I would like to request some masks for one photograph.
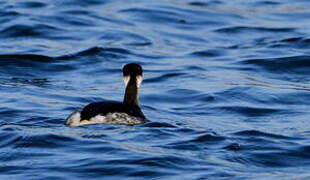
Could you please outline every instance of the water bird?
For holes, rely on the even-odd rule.
[[[66,125],[71,126],[77,126],[89,124],[103,123],[116,124],[131,125],[143,123],[148,121],[145,117],[141,109],[139,104],[138,93],[140,87],[143,79],[143,71],[142,67],[138,64],[134,63],[124,65],[123,69],[123,80],[126,87],[123,102],[108,101],[104,101],[91,103],[85,106],[82,110],[78,110],[72,113],[66,120]]]

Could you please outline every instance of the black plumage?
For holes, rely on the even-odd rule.
[[[148,121],[145,117],[139,105],[138,95],[138,91],[140,84],[142,81],[143,71],[141,66],[132,62],[131,64],[127,64],[123,67],[123,71],[124,81],[126,85],[125,93],[124,97],[123,102],[108,101],[104,101],[91,103],[86,106],[80,111],[78,111],[70,115],[67,119],[67,125],[73,126],[87,124],[96,123],[100,123],[95,117],[99,115],[101,116],[105,116],[110,113],[118,113],[125,114],[125,121],[121,118],[112,119],[100,122],[104,122],[122,124],[133,124],[142,123]]]
[[[145,117],[139,106],[131,105],[131,106],[124,104],[120,102],[110,101],[103,101],[101,102],[96,102],[89,104],[82,109],[81,114],[81,119],[84,120],[88,120],[98,115],[103,115],[103,116],[109,113],[120,112],[125,113],[131,116],[138,117],[142,119],[145,119]]]

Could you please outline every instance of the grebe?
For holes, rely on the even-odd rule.
[[[135,63],[126,64],[123,68],[123,79],[126,87],[123,102],[106,101],[90,103],[81,110],[75,112],[70,115],[69,116],[66,121],[66,125],[71,126],[77,126],[81,125],[101,123],[120,124],[131,125],[143,123],[148,121],[145,117],[139,105],[138,96],[138,91],[143,79],[143,71],[141,66]]]

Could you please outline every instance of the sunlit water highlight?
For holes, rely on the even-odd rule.
[[[34,1],[0,1],[0,105],[0,179],[6,179],[190,179],[299,179],[303,180],[310,179],[310,127],[309,120],[310,90],[310,3],[306,0],[284,0],[226,1],[222,0],[192,1],[163,0],[151,1],[94,0]],[[106,100],[123,100],[123,89],[121,67],[128,62],[137,62],[145,68],[145,75],[140,94],[140,99],[144,113],[152,122],[134,126],[101,124],[78,127],[65,127],[65,118],[72,112],[93,101]]]

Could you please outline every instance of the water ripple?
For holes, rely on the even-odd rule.
[[[0,1],[0,51],[0,157],[1,161],[0,170],[1,178],[14,179],[120,179],[267,179],[309,179],[309,154],[310,150],[309,115],[310,96],[309,75],[310,43],[309,4],[302,0],[298,1],[259,0],[249,1],[198,0],[180,1],[172,0],[144,1],[78,0],[56,1],[22,1]],[[139,95],[143,111],[150,122],[134,126],[106,124],[97,124],[78,127],[65,127],[65,119],[69,114],[91,102],[105,100],[122,101],[124,91],[121,69],[123,65],[131,62],[140,63],[144,69],[144,82]]]

